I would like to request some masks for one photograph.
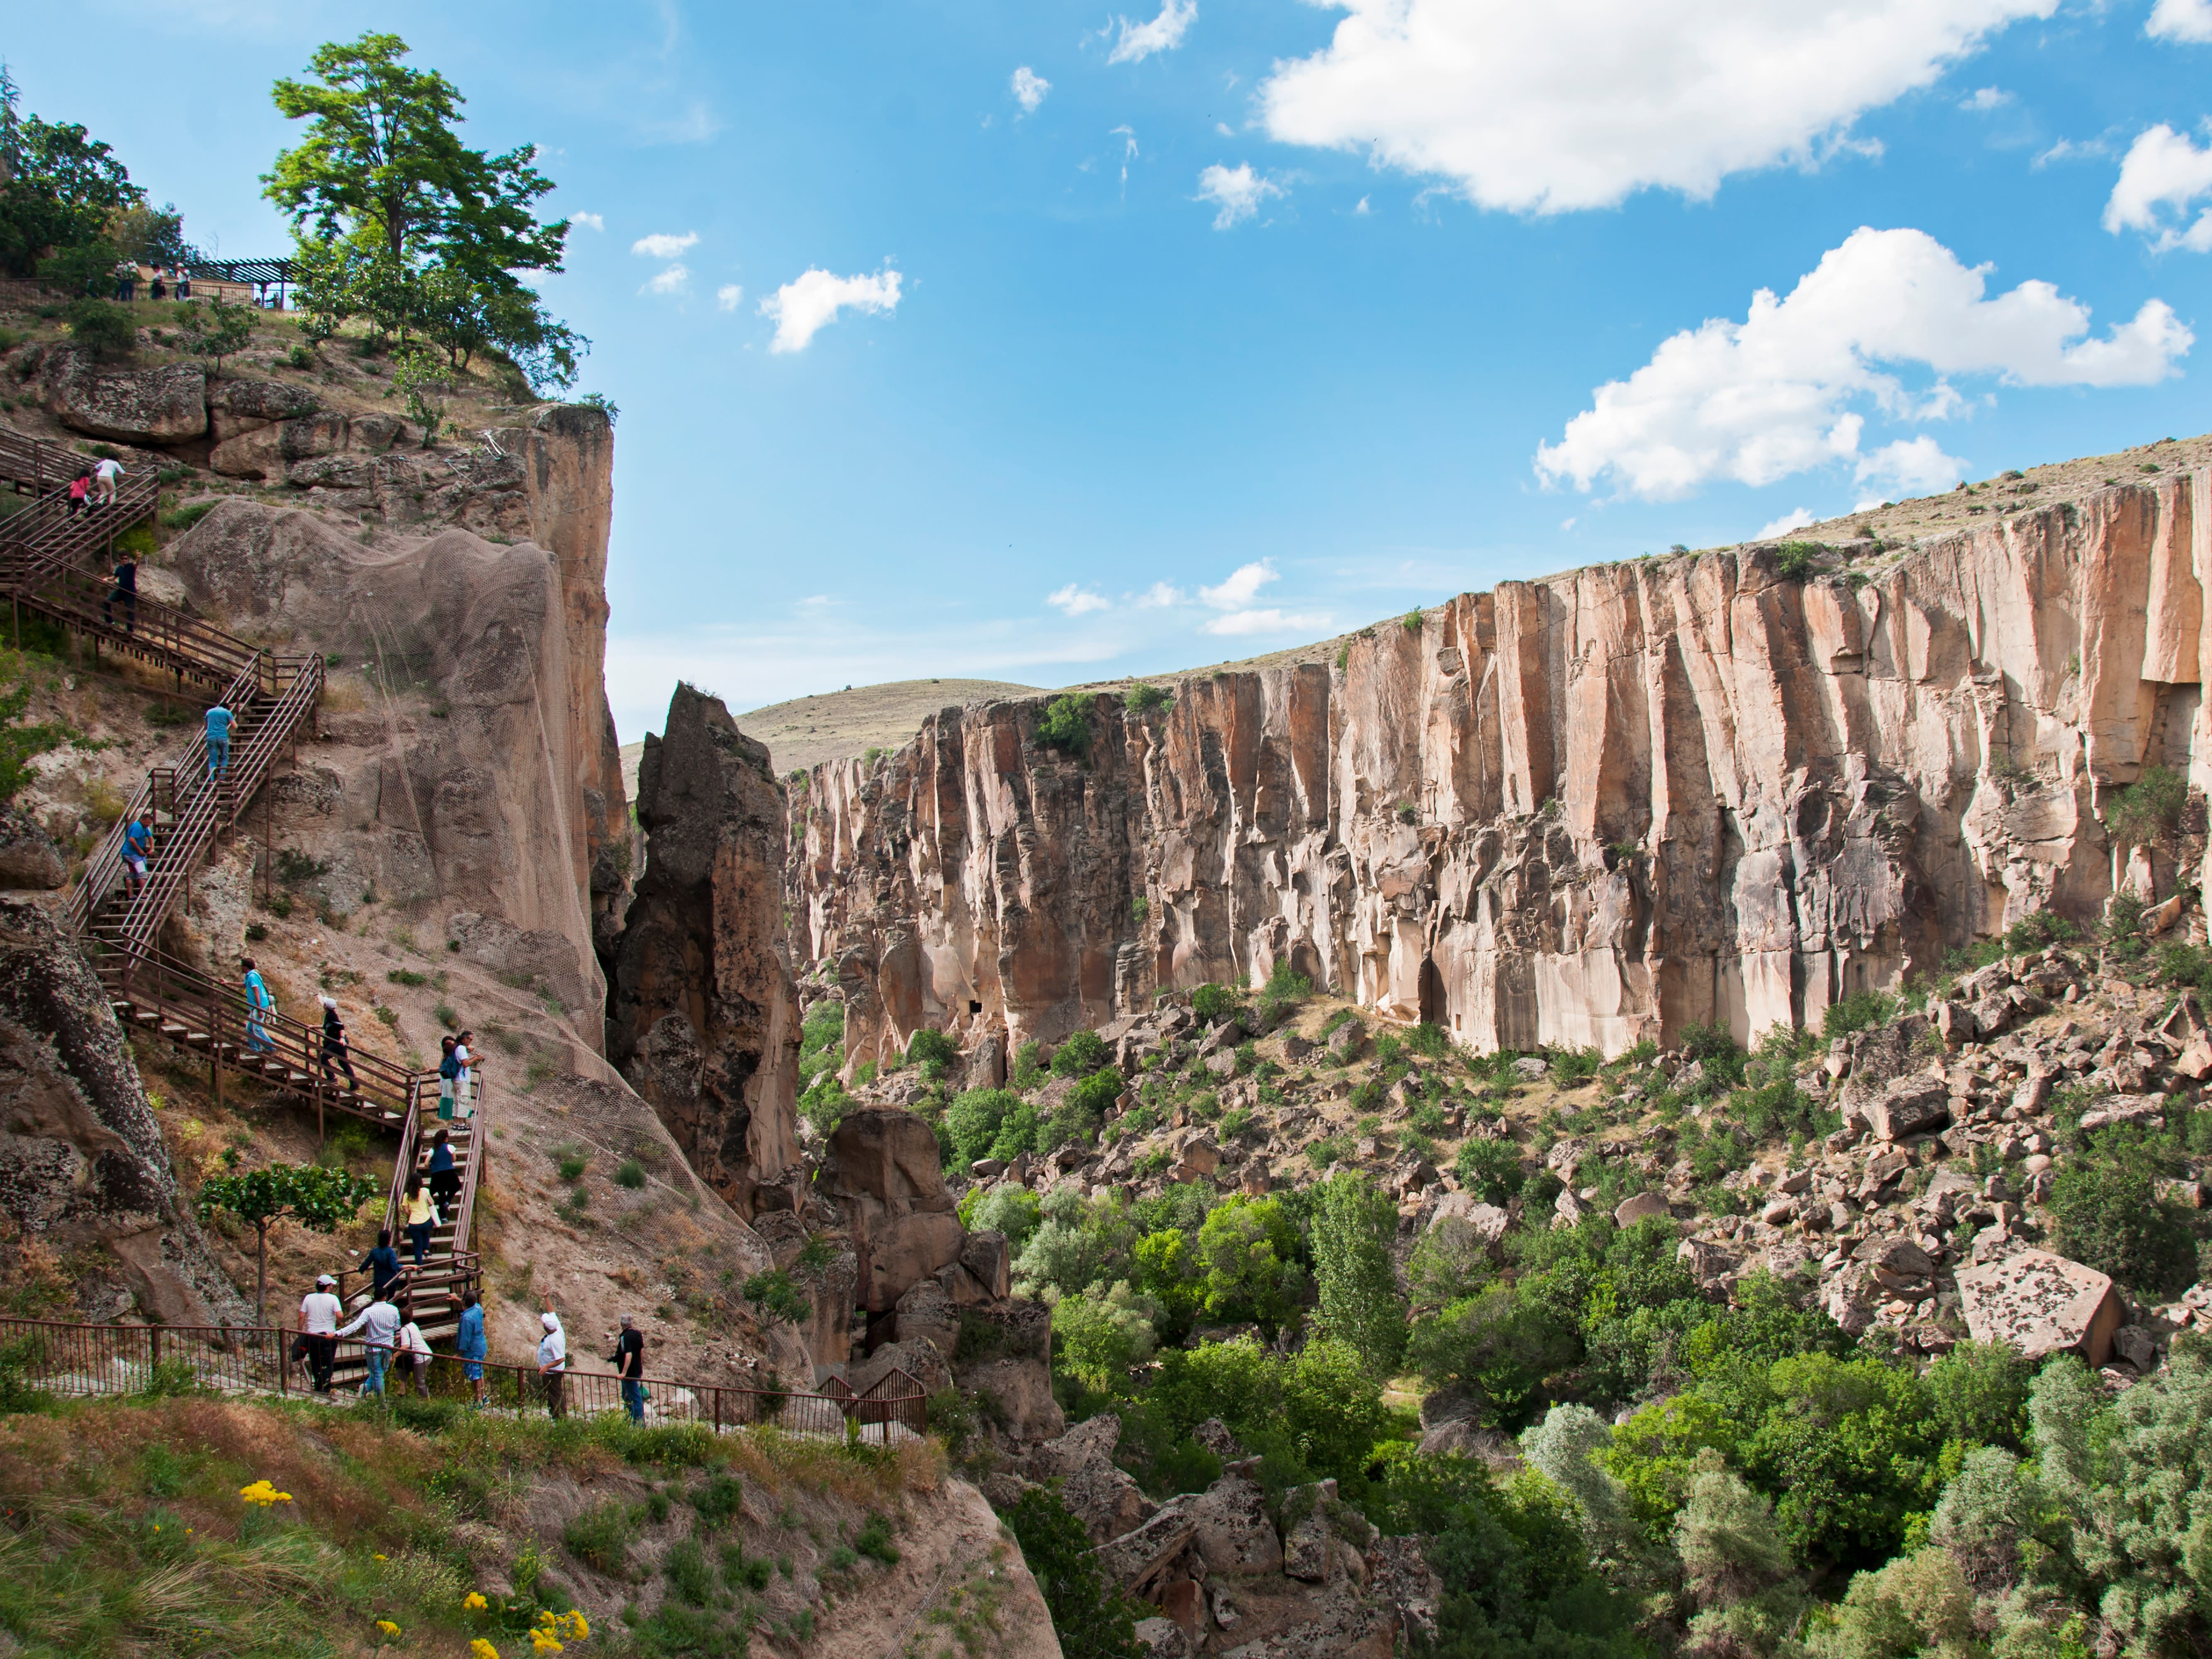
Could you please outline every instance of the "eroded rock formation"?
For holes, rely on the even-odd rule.
[[[0,1211],[8,1220],[10,1251],[40,1249],[58,1256],[82,1251],[100,1271],[76,1275],[79,1301],[99,1297],[103,1279],[121,1292],[113,1303],[79,1306],[73,1316],[112,1319],[125,1312],[172,1324],[251,1324],[252,1310],[228,1283],[186,1208],[126,1040],[98,981],[46,908],[34,900],[0,897]]]
[[[2203,472],[2102,491],[1924,544],[1876,579],[1785,579],[1770,547],[1617,565],[1473,593],[1354,641],[1339,668],[1316,664],[1178,681],[1173,708],[1139,714],[1100,696],[1083,759],[1039,745],[1042,698],[946,710],[886,760],[824,764],[795,802],[792,885],[809,956],[836,962],[854,1060],[885,1054],[921,1025],[1049,1039],[1136,1010],[1160,987],[1263,980],[1279,962],[1398,1016],[1435,1018],[1477,1048],[1595,1044],[1610,1052],[1711,1020],[1747,1039],[1777,1021],[1817,1022],[1826,1006],[2044,908],[2091,918],[2119,881],[2167,892],[2177,872],[2147,857],[2118,869],[2100,817],[2112,792],[2160,763],[2212,783],[2212,733],[2202,733],[2203,586],[2212,575],[2212,476]]]
[[[640,772],[638,820],[647,838],[648,859],[617,947],[616,988],[608,1022],[609,1057],[659,1115],[696,1169],[743,1215],[793,1206],[796,1195],[782,1179],[799,1161],[794,1098],[800,1030],[786,944],[781,883],[784,800],[764,746],[741,733],[720,700],[679,685],[661,738],[647,738]]]

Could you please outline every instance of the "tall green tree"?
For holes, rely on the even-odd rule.
[[[278,1218],[289,1216],[313,1231],[328,1234],[356,1216],[362,1204],[377,1195],[380,1185],[372,1179],[325,1167],[274,1164],[241,1175],[211,1176],[203,1185],[197,1204],[203,1220],[217,1212],[228,1212],[255,1225],[257,1235],[257,1322],[265,1322],[265,1278],[266,1242],[269,1228]]]
[[[110,272],[117,257],[106,233],[112,215],[143,202],[143,191],[131,183],[126,167],[107,143],[93,139],[82,124],[52,123],[19,112],[20,91],[4,66],[0,66],[0,270],[20,277],[38,275],[40,264],[72,249],[102,246],[106,252],[97,269]]]
[[[465,145],[457,132],[465,98],[442,74],[407,64],[409,48],[398,35],[368,32],[350,44],[325,43],[309,60],[313,80],[279,80],[272,93],[282,114],[309,124],[302,143],[281,153],[264,180],[265,195],[290,214],[299,245],[307,304],[331,319],[364,313],[385,333],[422,333],[446,348],[456,368],[485,349],[504,352],[534,385],[567,386],[588,342],[551,318],[517,273],[561,270],[568,221],[539,221],[534,205],[555,185],[536,168],[537,147],[526,144],[497,155]]]
[[[1362,1176],[1340,1173],[1316,1188],[1310,1241],[1318,1294],[1318,1323],[1323,1334],[1348,1344],[1376,1375],[1389,1375],[1405,1353],[1407,1333],[1406,1303],[1398,1288],[1390,1254],[1397,1227],[1397,1210],[1387,1194]]]

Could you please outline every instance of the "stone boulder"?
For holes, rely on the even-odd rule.
[[[1356,1055],[1365,1040],[1365,1030],[1361,1021],[1356,1017],[1346,1020],[1331,1031],[1326,1040],[1326,1046],[1332,1055],[1341,1058]]]
[[[2124,1124],[2137,1125],[2154,1128],[2163,1127],[2166,1101],[2164,1096],[2115,1094],[2105,1097],[2081,1114],[2080,1127],[2084,1131]]]
[[[994,1089],[1005,1086],[1007,1073],[1007,1060],[1005,1045],[1000,1037],[994,1034],[983,1037],[967,1055],[962,1085],[963,1090]]]
[[[1625,1229],[1647,1218],[1671,1218],[1671,1212],[1664,1194],[1647,1191],[1630,1197],[1616,1206],[1613,1214],[1616,1225]]]
[[[948,1363],[957,1347],[960,1331],[958,1318],[938,1279],[919,1279],[901,1294],[895,1306],[896,1340],[910,1348],[924,1342],[933,1346]]]
[[[1210,1571],[1228,1574],[1261,1574],[1279,1571],[1283,1558],[1281,1545],[1267,1512],[1264,1492],[1257,1482],[1243,1475],[1224,1474],[1192,1507],[1196,1545]]]
[[[781,868],[785,848],[784,795],[763,746],[741,732],[720,701],[679,684],[661,737],[647,737],[639,775],[638,822],[647,836],[647,861],[615,950],[615,988],[606,1026],[609,1059],[656,1111],[696,1171],[743,1216],[751,1217],[799,1161],[795,1102],[799,1028],[786,938]],[[912,1277],[871,1307],[887,1310]],[[869,1283],[868,1250],[860,1248],[863,1286]]]
[[[47,351],[42,362],[40,388],[44,408],[66,428],[90,436],[132,444],[167,445],[196,438],[208,431],[206,368],[198,363],[137,368],[100,364],[89,352],[63,347]]]
[[[1019,1472],[1034,1481],[1058,1480],[1063,1501],[1084,1524],[1094,1545],[1103,1545],[1124,1536],[1155,1516],[1155,1506],[1143,1496],[1133,1480],[1110,1461],[1121,1428],[1118,1415],[1103,1413],[1033,1448],[1020,1463]]]
[[[933,1394],[951,1384],[951,1372],[943,1355],[933,1342],[884,1342],[864,1359],[852,1364],[848,1370],[847,1383],[856,1395],[864,1393],[895,1370],[902,1371],[920,1383],[926,1392]]]
[[[1010,1294],[1011,1252],[1006,1235],[994,1230],[984,1230],[967,1234],[961,1250],[960,1263],[975,1279],[985,1295],[994,1300],[1002,1300]]]
[[[1066,1431],[1065,1415],[1052,1392],[1049,1374],[1043,1364],[1037,1359],[1001,1357],[961,1370],[955,1375],[961,1387],[974,1394],[990,1395],[1003,1417],[1005,1432],[1016,1442],[1027,1443],[1055,1438]]]
[[[1895,1080],[1863,1109],[1870,1130],[1879,1139],[1893,1142],[1916,1135],[1934,1133],[1950,1122],[1948,1089],[1942,1079],[1917,1076]]]
[[[1461,1247],[1480,1251],[1497,1260],[1502,1259],[1504,1237],[1510,1226],[1510,1216],[1505,1210],[1478,1200],[1473,1194],[1463,1192],[1448,1193],[1439,1199],[1427,1224],[1427,1230]]]
[[[0,1210],[22,1238],[88,1265],[79,1279],[77,1317],[111,1319],[125,1311],[162,1324],[251,1324],[253,1312],[225,1278],[184,1199],[124,1032],[97,978],[42,904],[21,897],[0,897]]]
[[[19,809],[0,810],[0,890],[48,890],[61,886],[67,878],[67,866],[58,847],[30,816]]]
[[[2011,1255],[1960,1272],[1955,1279],[1970,1333],[1977,1342],[2007,1342],[2033,1361],[2060,1352],[2075,1352],[2095,1370],[2112,1358],[2114,1334],[2126,1321],[2124,1303],[2110,1278],[2084,1265],[2045,1251],[2025,1249]]]

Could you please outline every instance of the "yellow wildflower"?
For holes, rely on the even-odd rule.
[[[401,1633],[400,1627],[395,1623],[388,1620],[378,1620],[375,1624],[375,1628],[386,1637],[389,1638],[397,1638]]]
[[[563,1644],[543,1628],[532,1630],[531,1636],[534,1652],[538,1655],[558,1654],[565,1651]]]
[[[265,1477],[240,1489],[239,1495],[245,1503],[265,1509],[277,1503],[289,1503],[293,1501],[291,1495],[276,1490]]]
[[[590,1632],[586,1618],[580,1610],[572,1610],[565,1615],[566,1632],[571,1640],[580,1641],[588,1638]]]
[[[380,1563],[388,1561],[388,1557],[382,1553],[374,1553],[373,1559]]]
[[[471,1659],[501,1659],[497,1650],[488,1639],[478,1638],[472,1640],[469,1650]]]
[[[488,1606],[487,1600],[480,1591],[471,1591],[464,1600],[464,1607],[471,1611],[483,1611]]]

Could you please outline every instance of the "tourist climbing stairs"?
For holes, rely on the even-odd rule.
[[[349,1045],[343,1060],[324,1049],[321,1023],[250,1003],[243,985],[216,979],[161,949],[160,927],[178,904],[190,905],[191,881],[221,835],[230,830],[313,720],[325,677],[320,656],[281,657],[145,595],[117,595],[112,578],[115,538],[154,514],[159,481],[142,467],[125,477],[112,505],[71,507],[66,487],[88,463],[74,453],[0,427],[0,483],[33,501],[0,523],[0,590],[9,596],[15,638],[27,615],[58,624],[100,652],[155,667],[232,711],[227,763],[212,768],[204,726],[183,751],[150,771],[88,863],[67,901],[68,921],[87,941],[114,1012],[124,1024],[207,1060],[218,1101],[227,1076],[248,1076],[314,1109],[319,1133],[334,1111],[398,1135],[383,1224],[405,1245],[400,1212],[410,1175],[428,1176],[436,1130],[447,1128],[460,1191],[442,1207],[419,1267],[408,1257],[394,1295],[407,1296],[427,1336],[451,1336],[458,1322],[460,1294],[477,1283],[479,1265],[468,1241],[479,1167],[479,1116],[445,1123],[437,1118],[436,1075]],[[137,879],[125,863],[125,837],[131,823],[143,823],[153,841],[145,880]],[[340,1289],[352,1314],[370,1299],[368,1275],[356,1271]],[[340,1367],[340,1381],[360,1380],[359,1358]]]

